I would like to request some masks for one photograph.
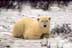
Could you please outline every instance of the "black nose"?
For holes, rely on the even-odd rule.
[[[44,25],[45,28],[47,25]]]

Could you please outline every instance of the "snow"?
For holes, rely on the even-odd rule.
[[[1,39],[0,44],[1,44],[0,47],[3,46],[5,47],[9,45],[10,47],[11,48],[47,48],[49,46],[52,48],[58,48],[56,47],[61,48],[63,47],[64,48],[71,48],[72,46],[72,42],[71,42],[66,39],[61,38],[63,37],[58,36],[54,38],[50,37],[52,38],[46,39],[46,38],[38,40],[27,40],[15,38],[12,37],[11,33],[7,32],[1,32],[0,35],[0,41]],[[42,46],[42,45],[46,44],[48,45],[46,46]]]
[[[46,47],[48,46],[42,47],[41,44],[45,44],[46,42],[47,41],[48,41],[48,45],[52,48],[58,48],[56,47],[61,48],[72,48],[72,42],[68,41],[68,39],[63,39],[62,36],[58,36],[54,38],[52,38],[52,37],[47,40],[46,39],[42,40],[31,40],[17,39],[12,37],[11,33],[13,26],[13,25],[16,21],[17,20],[25,16],[26,17],[30,17],[37,18],[39,16],[45,16],[43,15],[47,16],[51,16],[52,20],[51,18],[51,30],[55,25],[60,24],[67,23],[71,24],[71,29],[72,27],[72,3],[70,3],[68,7],[60,8],[56,6],[51,7],[51,11],[44,11],[40,9],[36,9],[32,8],[31,7],[29,4],[25,5],[22,7],[22,11],[20,12],[17,11],[19,10],[15,10],[9,9],[8,11],[5,9],[1,9],[0,16],[0,41],[1,39],[0,44],[0,48],[6,48],[7,44],[8,46],[9,44],[10,48],[48,48]]]

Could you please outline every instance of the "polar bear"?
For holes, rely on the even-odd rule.
[[[36,19],[31,18],[27,17],[21,19],[15,23],[12,33],[13,36],[18,38],[31,39],[39,39],[43,37],[45,33],[46,34],[49,34],[50,30],[50,17],[48,16],[42,16]]]

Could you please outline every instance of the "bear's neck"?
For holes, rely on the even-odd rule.
[[[40,30],[41,28],[41,32],[46,33],[49,31],[48,28],[42,28],[41,26]]]

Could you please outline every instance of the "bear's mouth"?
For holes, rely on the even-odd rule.
[[[44,25],[44,27],[47,27],[47,25]]]

